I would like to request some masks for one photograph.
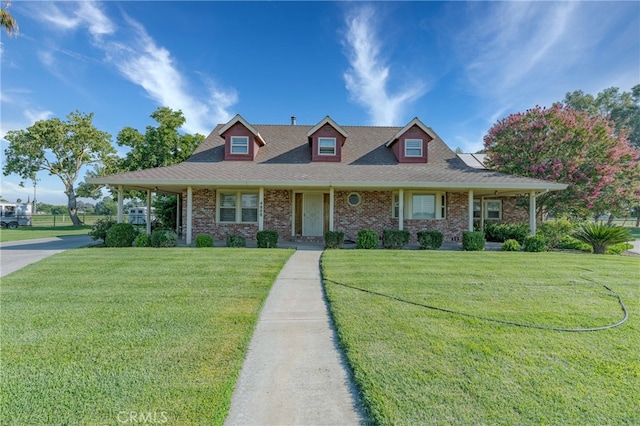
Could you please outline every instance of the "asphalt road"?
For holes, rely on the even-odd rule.
[[[70,249],[84,247],[95,242],[87,235],[57,237],[19,241],[0,243],[0,277],[7,275],[30,264],[38,261],[54,254]]]

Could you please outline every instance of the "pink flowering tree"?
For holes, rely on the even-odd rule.
[[[485,149],[488,155],[488,167],[506,173],[568,184],[567,190],[547,193],[538,198],[538,204],[544,211],[583,217],[596,217],[605,213],[617,213],[632,208],[640,198],[640,151],[630,144],[624,132],[616,132],[614,124],[606,117],[589,115],[587,111],[579,111],[567,106],[555,105],[551,108],[536,107],[523,113],[513,114],[497,122],[484,138]]]

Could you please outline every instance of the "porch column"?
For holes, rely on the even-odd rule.
[[[117,214],[117,223],[122,223],[123,221],[123,189],[122,185],[119,185],[117,195],[118,193]]]
[[[189,245],[191,244],[192,236],[192,210],[193,206],[192,199],[193,194],[192,193],[192,187],[188,185],[187,190],[187,216],[186,221],[187,219],[186,230],[186,244]]]
[[[264,225],[264,188],[260,186],[259,191],[259,196],[258,217],[258,221],[259,231],[263,231]]]
[[[529,195],[529,226],[531,235],[535,235],[536,233],[536,195],[535,191],[531,191]]]
[[[181,210],[181,201],[182,193],[176,195],[176,216],[175,231],[177,235],[180,235],[180,218],[182,213]]]
[[[146,208],[147,206],[146,215],[146,232],[147,234],[151,234],[151,190],[148,189],[146,195]]]
[[[483,231],[484,230],[485,212],[485,204],[484,202],[485,198],[483,195],[480,200],[480,227]]]
[[[473,190],[470,189],[468,193],[468,231],[473,231]]]
[[[399,201],[398,224],[398,228],[399,230],[403,230],[404,220],[404,191],[401,187],[401,189],[399,189]]]
[[[329,203],[329,231],[334,231],[334,188],[332,187],[331,186],[329,196],[330,194]]]

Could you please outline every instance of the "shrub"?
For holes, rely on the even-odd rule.
[[[431,249],[435,250],[441,247],[444,237],[442,233],[438,231],[431,231],[426,230],[422,231],[418,231],[417,235],[421,250],[422,249]]]
[[[410,237],[409,231],[403,230],[383,230],[383,247],[387,249],[400,249],[404,246],[409,243]]]
[[[536,234],[538,235],[528,235],[525,239],[523,248],[525,252],[542,252],[547,250],[547,247],[545,239],[542,235]]]
[[[608,246],[626,242],[632,239],[631,238],[629,230],[620,226],[598,223],[583,223],[577,231],[575,231],[573,236],[579,240],[590,245],[593,249],[593,254],[604,254]]]
[[[240,248],[246,247],[246,240],[243,236],[237,235],[230,235],[226,237],[226,245],[227,247]]]
[[[279,236],[277,231],[270,231],[264,230],[266,231],[259,231],[256,238],[257,240],[257,244],[258,248],[277,248],[278,236]]]
[[[131,247],[138,233],[138,232],[132,224],[126,223],[116,223],[107,230],[104,242],[107,247]]]
[[[149,247],[151,246],[151,242],[150,235],[146,233],[139,233],[141,234],[137,235],[134,241],[134,246],[137,247]]]
[[[174,231],[165,229],[157,229],[152,232],[150,240],[151,240],[151,246],[156,248],[165,247],[173,247],[177,246],[177,235]]]
[[[483,232],[475,232],[467,231],[463,233],[462,246],[464,251],[480,251],[484,250],[486,241]]]
[[[213,238],[209,235],[204,234],[196,236],[195,241],[195,247],[200,248],[204,248],[213,247]]]
[[[564,236],[560,241],[556,247],[560,249],[571,250],[578,250],[586,252],[591,252],[592,250],[591,246],[573,237],[569,236]]]
[[[109,228],[116,224],[117,222],[111,218],[107,217],[108,218],[103,218],[96,221],[92,227],[88,234],[94,241],[99,239],[104,241],[106,237],[106,234]]]
[[[547,244],[548,249],[558,248],[563,238],[571,234],[575,226],[574,224],[565,218],[560,218],[555,220],[543,222],[538,226],[537,233],[543,236]]]
[[[325,242],[325,249],[337,249],[341,248],[344,241],[344,233],[337,231],[327,231],[324,236]]]
[[[493,223],[484,223],[484,234],[487,241],[498,242],[503,242],[509,239],[514,239],[521,243],[522,243],[529,232],[529,228],[528,224]]]
[[[507,239],[502,245],[502,250],[505,251],[520,251],[521,247],[518,241],[514,239]]]
[[[378,242],[378,237],[375,231],[366,229],[358,231],[356,243],[356,249],[372,249],[377,248]]]
[[[605,252],[605,254],[612,255],[619,255],[632,248],[633,248],[633,245],[625,242],[626,243],[621,243],[608,246]]]

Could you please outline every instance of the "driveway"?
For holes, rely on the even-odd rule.
[[[84,247],[95,242],[87,235],[76,235],[74,236],[69,236],[17,241],[0,243],[0,278],[33,263],[57,253],[70,249]]]

